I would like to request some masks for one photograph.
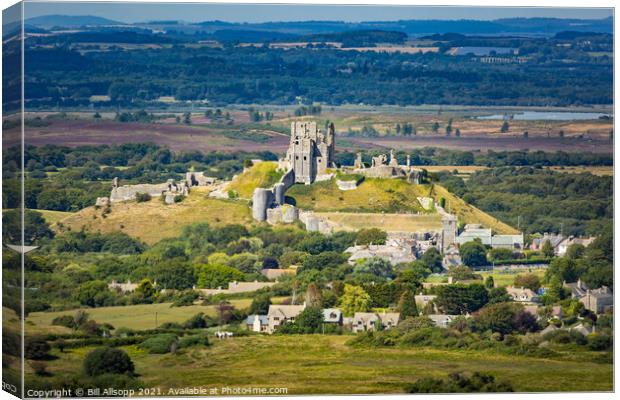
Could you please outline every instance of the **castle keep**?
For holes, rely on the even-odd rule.
[[[335,135],[333,122],[328,126],[326,132],[324,132],[317,128],[316,122],[295,121],[291,123],[291,133],[289,149],[283,162],[287,170],[293,170],[295,177],[295,183],[312,184],[316,179],[317,175],[322,175],[326,173],[326,169],[334,166]]]

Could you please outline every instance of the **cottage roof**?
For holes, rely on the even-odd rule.
[[[506,288],[506,292],[510,295],[514,297],[516,297],[515,296],[520,298],[525,297],[529,299],[536,297],[537,297],[536,293],[531,290],[532,289],[520,287],[507,286]]]
[[[378,319],[377,314],[368,312],[356,312],[354,315],[353,319],[354,321],[358,321],[360,320],[365,322],[368,321],[374,321]]]
[[[340,322],[340,321],[342,317],[342,313],[340,309],[334,308],[328,308],[322,310],[323,314],[323,318],[324,322]]]
[[[255,315],[249,315],[246,320],[246,324],[251,325],[255,324],[254,323],[257,318],[260,320],[260,324],[263,325],[268,325],[268,316],[266,315],[259,315],[253,314]]]
[[[434,322],[437,326],[441,326],[446,324],[452,321],[453,319],[457,317],[457,315],[441,314],[429,314],[428,317],[429,318],[434,321]]]
[[[397,325],[400,319],[400,314],[398,313],[382,313],[378,315],[383,325],[387,325],[389,324],[393,326]]]
[[[270,317],[274,316],[276,317],[280,317],[288,319],[294,318],[298,315],[306,308],[305,304],[303,305],[269,305],[268,316]]]

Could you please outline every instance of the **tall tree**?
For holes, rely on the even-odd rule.
[[[415,300],[415,294],[411,291],[407,290],[403,292],[400,298],[398,306],[398,310],[400,314],[400,319],[403,320],[408,317],[418,317],[418,312]]]
[[[360,288],[362,287],[345,284],[343,296],[340,299],[340,306],[345,316],[353,316],[357,312],[364,312],[368,311],[370,303],[370,297],[367,292]]]

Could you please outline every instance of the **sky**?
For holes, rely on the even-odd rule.
[[[301,21],[306,20],[334,20],[351,22],[368,21],[387,21],[413,19],[466,19],[487,20],[516,17],[546,17],[596,19],[612,16],[612,10],[600,8],[557,8],[477,7],[382,6],[337,6],[315,5],[198,4],[127,3],[25,2],[25,18],[51,14],[70,15],[90,15],[103,17],[118,21],[131,23],[153,20],[180,20],[190,22],[217,20],[233,22]]]

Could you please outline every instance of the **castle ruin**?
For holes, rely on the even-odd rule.
[[[281,160],[281,164],[288,170],[293,170],[295,175],[295,183],[311,184],[316,180],[317,176],[326,174],[327,168],[335,167],[334,161],[335,143],[335,138],[334,123],[329,124],[325,132],[317,128],[316,122],[296,121],[291,123],[291,131],[290,144],[284,160]]]

